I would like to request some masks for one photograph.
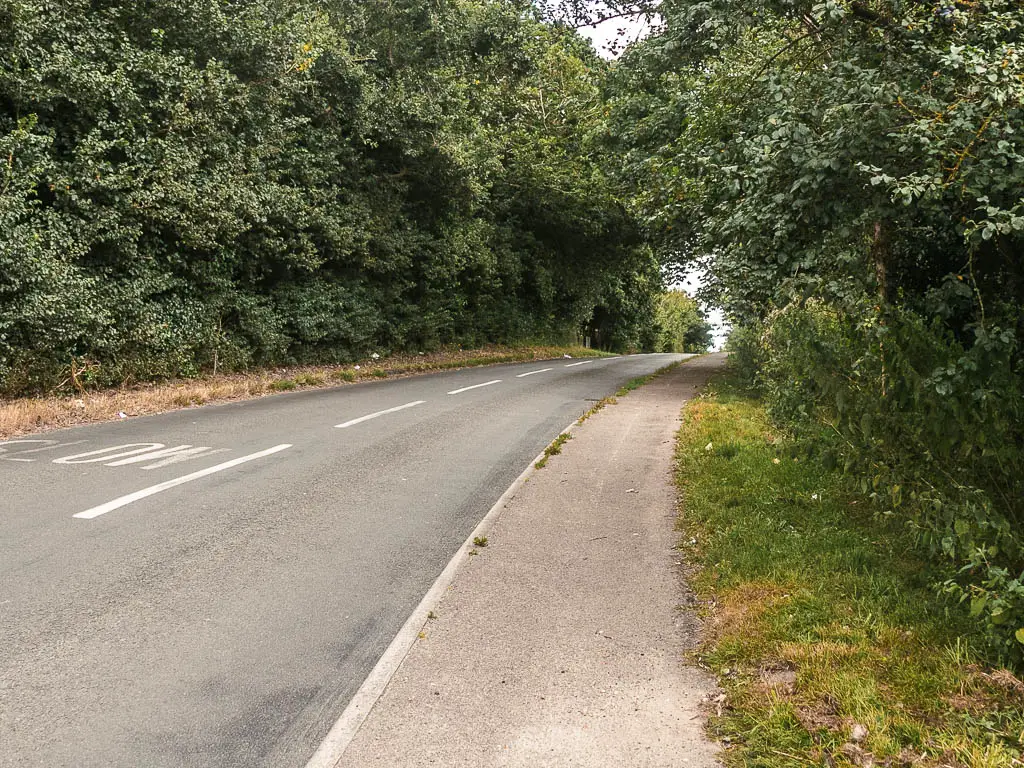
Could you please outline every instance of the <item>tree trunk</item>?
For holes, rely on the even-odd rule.
[[[883,223],[879,220],[874,222],[874,233],[871,252],[875,274],[877,293],[882,304],[887,303],[888,292],[887,253],[887,245]]]

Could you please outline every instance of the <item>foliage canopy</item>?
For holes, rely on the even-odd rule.
[[[541,22],[531,4],[515,0],[249,1],[0,0],[0,392],[44,390],[63,382],[115,383],[134,377],[187,375],[216,362],[224,369],[282,362],[344,361],[375,350],[572,336],[600,306],[614,315],[622,346],[638,345],[660,289],[659,269],[599,163],[601,150],[588,139],[601,114],[599,86],[606,66],[576,34]]]
[[[776,418],[804,436],[813,451],[845,467],[885,514],[901,514],[924,546],[964,567],[962,579],[945,585],[988,624],[1001,654],[1024,658],[1024,517],[1024,359],[1019,342],[1024,326],[1024,141],[1019,134],[1024,93],[1024,9],[1010,0],[981,3],[892,0],[666,0],[657,7],[664,25],[647,40],[630,48],[613,73],[606,144],[622,161],[622,180],[633,188],[633,209],[664,262],[706,265],[713,277],[708,289],[744,329],[733,344],[756,368]]]

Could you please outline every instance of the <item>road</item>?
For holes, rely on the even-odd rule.
[[[564,360],[489,367],[298,393],[57,431],[0,444],[0,766],[246,766],[303,766],[399,628],[477,522],[534,456],[581,412],[628,380],[680,359],[681,355],[641,355],[607,359]]]

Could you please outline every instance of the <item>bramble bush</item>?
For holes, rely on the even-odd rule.
[[[1024,381],[1014,367],[1017,340],[1011,330],[976,326],[965,343],[955,339],[941,323],[927,323],[913,312],[892,307],[883,310],[866,302],[850,311],[814,299],[790,304],[768,316],[759,334],[747,329],[731,341],[732,360],[740,375],[760,387],[772,418],[792,430],[798,441],[827,467],[842,467],[855,489],[872,498],[880,515],[897,517],[912,529],[921,547],[960,568],[960,578],[943,583],[942,590],[964,603],[984,626],[999,655],[1019,663],[1024,659],[1024,497]]]

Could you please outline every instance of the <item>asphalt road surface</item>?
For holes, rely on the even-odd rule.
[[[532,362],[304,392],[70,429],[0,443],[0,766],[146,766],[303,766],[414,607],[478,521],[538,452],[587,408],[635,376],[647,374],[683,355],[638,355],[618,358]]]

